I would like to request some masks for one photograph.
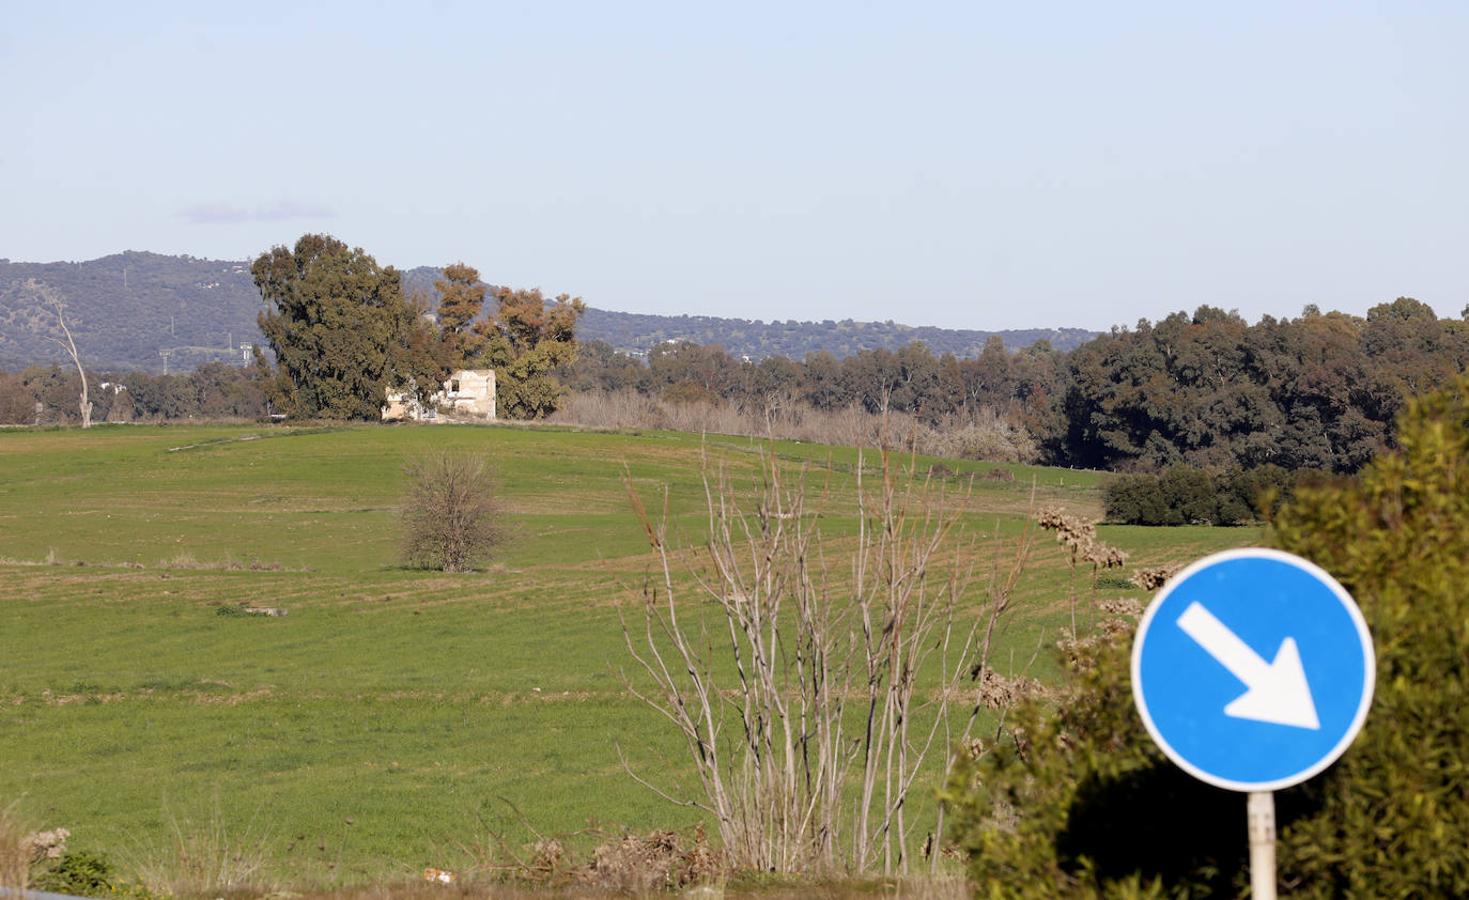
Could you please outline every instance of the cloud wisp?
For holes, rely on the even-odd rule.
[[[179,215],[191,224],[224,225],[257,222],[272,222],[305,219],[325,219],[334,217],[334,211],[324,206],[293,201],[279,201],[272,204],[248,208],[228,203],[200,203],[182,210]]]

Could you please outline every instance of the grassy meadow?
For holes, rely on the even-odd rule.
[[[495,831],[517,846],[537,831],[591,843],[587,829],[691,828],[698,815],[653,796],[620,769],[618,746],[638,769],[677,791],[690,788],[681,742],[662,718],[625,693],[618,671],[630,665],[619,625],[619,604],[634,602],[655,563],[623,487],[624,472],[653,509],[666,487],[673,543],[694,548],[704,537],[702,457],[753,477],[764,449],[805,470],[809,491],[823,499],[822,530],[838,543],[855,525],[855,450],[663,432],[605,433],[522,427],[391,427],[106,426],[83,430],[0,430],[0,797],[37,826],[70,828],[73,848],[102,851],[126,868],[141,869],[174,857],[177,837],[204,834],[266,860],[275,877],[293,884],[352,884],[410,876],[425,866],[463,869],[493,853]],[[476,450],[492,459],[501,481],[511,541],[486,571],[456,575],[409,570],[398,564],[397,506],[405,460],[439,447]],[[965,503],[965,523],[985,542],[1017,533],[1033,500],[1099,516],[1099,474],[1010,465],[1014,481],[976,479]],[[1068,622],[1067,572],[1058,548],[1043,534],[1017,610],[1000,637],[999,668],[1021,667]],[[1258,541],[1258,529],[1102,527],[1102,537],[1132,553],[1128,568],[1182,562],[1209,551]],[[289,609],[285,618],[223,616],[218,609],[243,602]],[[945,460],[956,485],[993,464]],[[1052,678],[1055,665],[1043,649],[1031,673]]]

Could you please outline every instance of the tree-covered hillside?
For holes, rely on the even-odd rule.
[[[77,343],[88,363],[102,368],[163,370],[167,350],[169,369],[186,370],[210,361],[242,362],[248,359],[238,345],[264,343],[255,318],[265,309],[250,276],[249,261],[212,260],[131,251],[84,262],[29,263],[0,260],[0,369],[17,369],[33,363],[63,361],[59,351],[44,339],[55,322],[25,285],[31,279],[47,284],[62,297]],[[798,357],[821,349],[841,357],[866,349],[895,349],[920,339],[936,351],[976,357],[990,334],[1000,334],[1009,348],[1018,349],[1045,338],[1057,349],[1071,349],[1095,335],[1077,328],[990,332],[907,326],[893,323],[823,322],[763,322],[700,316],[655,316],[588,308],[579,328],[580,337],[603,341],[624,352],[641,354],[670,339],[722,345],[732,354],[758,360],[774,355]],[[434,301],[433,281],[442,276],[441,268],[421,267],[403,272],[405,294],[419,293]]]
[[[209,260],[132,251],[85,262],[28,263],[0,260],[0,368],[18,368],[30,363],[62,361],[62,354],[44,338],[56,324],[53,316],[42,308],[39,298],[24,286],[32,279],[50,286],[65,303],[67,319],[86,362],[97,368],[162,370],[165,361],[159,351],[170,351],[170,369],[187,369],[208,361],[244,361],[237,345],[262,341],[255,319],[263,306],[252,280],[247,262]]]
[[[583,325],[586,332],[625,352],[643,352],[663,342],[680,341],[722,346],[735,356],[747,356],[756,361],[773,356],[802,358],[809,353],[827,352],[841,358],[866,350],[895,351],[913,342],[922,342],[937,354],[949,353],[962,358],[978,357],[990,336],[999,335],[1009,350],[1018,350],[1046,339],[1054,349],[1067,351],[1096,336],[1094,332],[1074,328],[1009,330],[997,332],[931,327],[915,327],[892,322],[823,321],[817,322],[741,320],[689,315],[667,316],[620,313],[589,309]]]

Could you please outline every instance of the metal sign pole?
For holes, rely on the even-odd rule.
[[[1251,874],[1251,897],[1257,900],[1276,900],[1277,894],[1275,855],[1275,844],[1276,834],[1273,792],[1260,791],[1248,793],[1247,816]]]

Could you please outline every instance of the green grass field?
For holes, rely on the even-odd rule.
[[[763,442],[672,433],[613,434],[510,427],[300,428],[107,426],[90,430],[0,430],[0,797],[37,825],[71,828],[73,848],[97,850],[135,868],[169,853],[170,834],[223,824],[232,843],[267,856],[280,879],[299,884],[357,883],[406,876],[427,865],[459,869],[490,844],[490,828],[521,841],[530,831],[567,834],[588,828],[688,828],[697,817],[651,795],[620,770],[616,748],[670,787],[689,786],[680,743],[661,718],[625,694],[617,671],[628,664],[617,614],[655,564],[622,486],[624,470],[645,498],[668,488],[675,541],[690,546],[703,540],[702,452],[737,472],[756,472]],[[512,540],[488,571],[455,576],[403,569],[398,563],[396,511],[405,460],[434,448],[474,449],[491,457],[502,480]],[[1015,481],[975,480],[965,521],[983,533],[1018,531],[1032,499],[1098,515],[1098,474],[1012,465]],[[1060,553],[1043,535],[1042,552],[1023,586],[1024,602],[1002,636],[997,660],[1025,660],[1069,619]],[[1103,527],[1103,537],[1132,553],[1129,567],[1181,562],[1216,549],[1259,541],[1258,529]],[[855,451],[783,442],[770,448],[827,499],[823,531],[838,536],[853,529]],[[242,601],[289,608],[284,619],[221,617],[217,608]],[[959,475],[993,468],[990,464],[946,461]],[[1032,673],[1052,677],[1055,664],[1043,653]]]

